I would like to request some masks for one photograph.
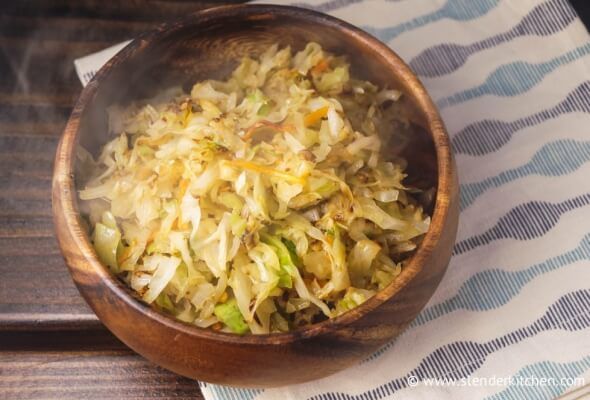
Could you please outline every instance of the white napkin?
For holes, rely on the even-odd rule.
[[[450,133],[459,169],[462,207],[459,233],[452,261],[439,289],[419,317],[405,333],[359,365],[322,380],[276,389],[250,390],[200,384],[207,400],[230,399],[549,399],[570,391],[569,399],[583,395],[590,381],[590,37],[567,0],[378,0],[307,0],[295,4],[323,11],[362,27],[386,42],[414,68],[439,106]],[[83,84],[118,48],[76,60],[76,68]]]

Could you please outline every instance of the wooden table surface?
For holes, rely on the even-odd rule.
[[[30,399],[34,398],[77,399],[183,398],[202,399],[197,383],[161,369],[132,352],[105,329],[82,299],[70,278],[54,237],[51,210],[51,181],[53,158],[57,143],[75,100],[82,88],[74,70],[74,59],[130,38],[163,22],[221,2],[150,0],[140,1],[78,0],[26,1],[1,1],[0,10],[0,399]]]

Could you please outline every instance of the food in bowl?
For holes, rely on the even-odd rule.
[[[351,78],[347,59],[330,54],[315,43],[294,54],[289,47],[272,46],[257,59],[245,58],[226,81],[208,80],[196,83],[188,95],[178,88],[124,108],[115,105],[109,109],[109,130],[115,137],[105,145],[96,159],[82,150],[78,156],[83,168],[83,188],[78,192],[96,253],[101,261],[144,301],[190,324],[238,334],[283,332],[339,315],[361,304],[397,277],[429,227],[430,219],[414,196],[420,191],[404,184],[406,161],[396,155],[406,136],[412,134],[411,125],[400,104],[401,92]]]

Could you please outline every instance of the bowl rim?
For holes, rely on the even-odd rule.
[[[451,195],[453,177],[452,160],[448,136],[438,110],[420,81],[407,65],[394,51],[374,37],[354,26],[337,18],[312,10],[291,6],[259,4],[240,4],[219,6],[195,12],[177,21],[165,23],[153,30],[140,35],[104,65],[82,91],[67,123],[56,154],[53,176],[53,213],[56,224],[65,222],[67,234],[56,229],[58,242],[73,241],[77,252],[88,262],[84,271],[97,277],[100,285],[104,286],[123,302],[152,322],[198,339],[204,339],[233,344],[249,345],[293,343],[303,338],[309,338],[344,328],[363,317],[391,299],[412,281],[436,248],[449,213],[449,199]],[[433,141],[437,160],[438,176],[438,187],[429,230],[401,274],[390,284],[361,305],[337,317],[282,333],[240,335],[215,331],[188,324],[161,312],[142,302],[105,266],[99,261],[83,227],[78,209],[77,190],[74,183],[74,154],[78,142],[80,118],[87,104],[92,101],[100,84],[117,65],[136,53],[148,48],[151,43],[157,42],[159,36],[183,29],[188,25],[197,27],[217,18],[262,16],[272,14],[273,18],[287,17],[304,20],[336,29],[343,34],[362,44],[383,62],[411,87],[418,108],[425,114],[428,130]],[[67,265],[73,276],[76,266]],[[86,299],[87,294],[80,290]]]

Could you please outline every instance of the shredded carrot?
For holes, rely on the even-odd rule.
[[[187,179],[182,178],[179,183],[178,188],[177,198],[180,202],[184,196],[189,185],[190,181]]]
[[[282,125],[273,123],[268,121],[263,120],[257,122],[250,126],[242,137],[243,140],[249,140],[253,135],[256,130],[262,127],[266,127],[274,129],[278,131],[288,131],[292,128],[291,125]]]
[[[129,248],[125,248],[117,258],[117,263],[120,265],[126,260],[130,257],[130,253],[131,249]]]
[[[143,136],[137,139],[135,143],[135,145],[140,145],[145,144],[151,146],[158,146],[166,143],[169,139],[168,133],[163,135],[157,138],[152,138],[148,136]]]
[[[328,106],[324,106],[312,112],[305,116],[304,121],[305,126],[309,126],[313,125],[326,116],[329,109],[329,107]]]
[[[179,202],[181,202],[188,188],[190,181],[187,179],[182,178],[179,183],[178,187],[178,191],[176,197]],[[181,230],[188,229],[188,225],[180,220],[180,218],[177,218],[174,222],[175,227]]]
[[[281,178],[291,183],[305,184],[305,180],[301,178],[279,170],[252,162],[243,160],[232,160],[227,162],[233,166],[243,169],[274,176]]]
[[[117,261],[119,265],[126,261],[126,260],[130,258],[133,245],[134,246],[136,246],[136,242],[135,239],[132,243],[132,246],[126,247],[125,247],[121,253],[117,258]]]
[[[319,63],[314,66],[311,70],[312,73],[317,74],[324,72],[329,66],[329,60],[325,58],[323,58]]]
[[[173,228],[180,230],[184,230],[188,229],[188,224],[184,222],[181,222],[179,218],[176,218],[173,225]]]

